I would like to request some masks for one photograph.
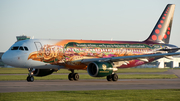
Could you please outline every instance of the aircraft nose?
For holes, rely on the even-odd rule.
[[[6,51],[2,56],[1,58],[3,63],[8,64],[6,65],[11,65],[12,66],[18,62],[14,61],[14,54],[10,53],[12,52]]]
[[[8,53],[4,53],[1,58],[3,62],[3,63],[7,64],[8,59],[7,54]]]
[[[24,67],[26,63],[26,58],[27,57],[23,58],[23,54],[19,53],[17,52],[19,51],[6,51],[2,56],[1,58],[3,63],[4,63],[11,66],[16,67]]]

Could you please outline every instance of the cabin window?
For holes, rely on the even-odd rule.
[[[19,48],[19,46],[15,46],[10,49],[12,50],[18,50]]]

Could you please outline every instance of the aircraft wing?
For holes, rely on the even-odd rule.
[[[165,53],[159,54],[161,53],[156,54],[152,54],[142,55],[128,56],[116,57],[104,58],[100,58],[86,59],[81,60],[81,63],[89,63],[95,61],[101,61],[99,62],[103,61],[105,62],[106,61],[116,62],[119,61],[126,61],[135,59],[139,59],[142,60],[140,59],[152,58],[156,58],[161,57],[159,58],[163,57],[170,56],[180,55],[180,52],[176,52],[178,53]]]
[[[180,48],[175,48],[171,49],[161,49],[157,51],[173,51],[176,50],[174,51],[180,50]]]

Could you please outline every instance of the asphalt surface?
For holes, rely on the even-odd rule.
[[[177,79],[120,79],[116,82],[109,82],[105,80],[81,80],[77,81],[61,80],[35,80],[34,82],[20,81],[0,81],[0,93],[9,92],[28,92],[47,91],[70,91],[89,90],[116,90],[135,89],[180,89],[180,74],[180,70],[170,70],[166,72],[162,72],[165,74],[174,74],[178,76],[179,78]],[[142,73],[145,74],[147,73]],[[148,72],[147,74],[149,74]]]

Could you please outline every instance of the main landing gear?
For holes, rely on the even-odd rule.
[[[78,73],[74,73],[74,70],[69,70],[72,72],[68,75],[68,79],[71,81],[75,80],[76,81],[80,80],[79,79],[79,74]]]
[[[33,73],[33,69],[31,68],[27,69],[29,70],[29,72],[28,76],[26,80],[29,82],[33,82],[34,80]]]
[[[118,79],[118,75],[116,74],[112,74],[107,76],[107,81],[117,81]]]

